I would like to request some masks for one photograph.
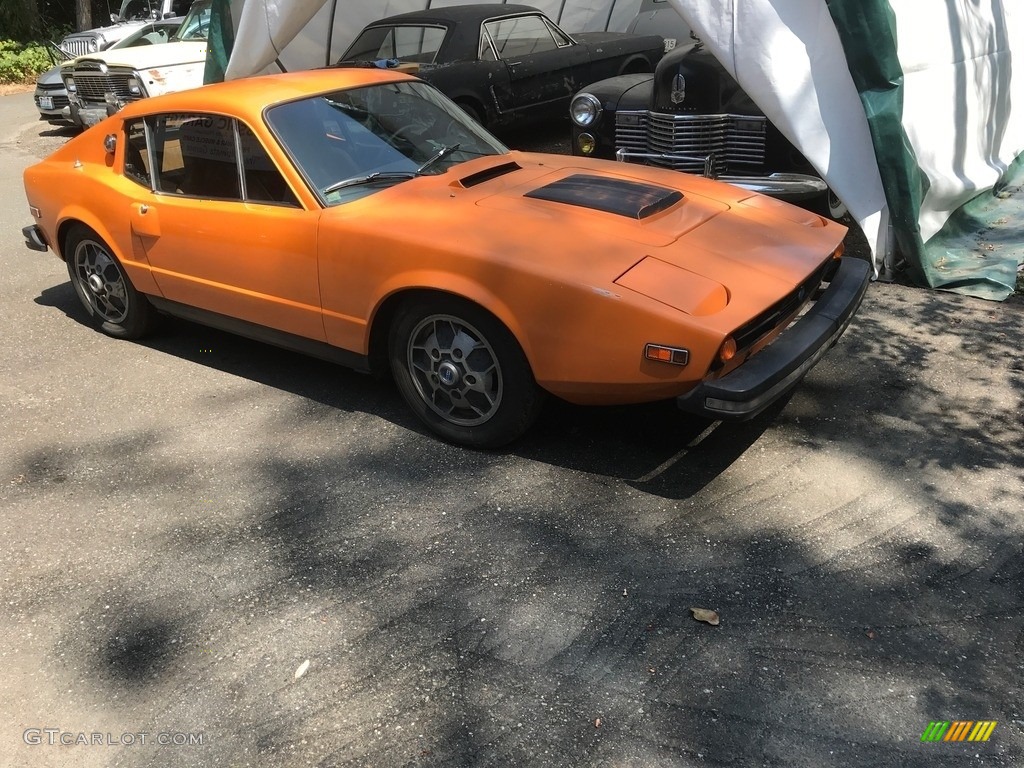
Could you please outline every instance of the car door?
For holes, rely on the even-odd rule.
[[[541,14],[529,14],[491,20],[484,24],[484,40],[481,47],[481,59],[495,58],[506,65],[510,81],[512,107],[526,116],[535,116],[560,111],[574,93],[586,83],[581,82],[587,63],[586,46],[577,45]]]
[[[319,212],[303,209],[296,196],[252,131],[234,118],[207,114],[172,114],[154,116],[127,124],[124,175],[140,185],[129,212],[133,236],[144,252],[162,296],[171,301],[315,340],[325,340],[318,281],[316,246]]]

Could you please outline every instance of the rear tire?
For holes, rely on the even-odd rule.
[[[109,246],[91,229],[81,224],[75,224],[65,238],[63,251],[70,279],[78,297],[96,328],[109,336],[124,339],[138,339],[150,331],[156,318],[156,312],[146,298],[135,289]]]
[[[544,393],[536,384],[525,356],[515,338],[498,320],[478,306],[457,297],[431,296],[413,300],[399,309],[391,329],[389,344],[389,358],[395,380],[405,400],[417,417],[433,432],[448,441],[473,448],[495,448],[506,444],[522,435],[534,422],[542,405]]]

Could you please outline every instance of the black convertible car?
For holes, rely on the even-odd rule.
[[[339,65],[374,62],[381,66],[400,66],[415,73],[448,95],[476,120],[491,128],[528,120],[564,117],[571,96],[585,84],[617,75],[652,71],[663,54],[663,38],[653,35],[640,36],[608,32],[587,32],[570,36],[538,10],[529,6],[501,4],[474,4],[431,9],[392,16],[367,25],[340,60]]]
[[[826,210],[835,219],[845,214],[845,207],[830,191],[801,153],[780,133],[709,51],[700,44],[668,52],[659,63],[654,74],[625,75],[592,83],[574,97],[569,108],[572,121],[572,149],[574,154],[655,165],[708,176],[785,200]]]

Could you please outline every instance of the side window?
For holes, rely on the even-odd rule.
[[[282,204],[296,207],[300,205],[294,194],[266,151],[250,128],[242,123],[237,123],[242,154],[245,185],[245,198],[247,202]]]
[[[485,24],[486,31],[492,39],[498,55],[503,60],[514,59],[521,56],[557,49],[557,46],[543,18],[539,16],[522,16],[492,21]]]
[[[152,177],[146,139],[145,126],[142,120],[137,120],[126,125],[126,133],[124,168],[124,175],[148,189],[151,189]]]
[[[241,200],[238,165],[233,120],[223,116],[188,114],[173,114],[150,118],[155,153],[157,158],[159,187],[160,191],[202,198]]]
[[[155,116],[131,123],[126,128],[125,175],[140,184],[164,193],[204,199],[243,201],[247,202],[301,207],[298,200],[262,145],[249,127],[226,116],[182,113]],[[147,153],[147,126],[151,153]],[[240,176],[239,149],[242,158]],[[150,168],[150,157],[155,168]]]

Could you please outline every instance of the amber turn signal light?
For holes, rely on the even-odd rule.
[[[688,363],[689,353],[687,349],[649,343],[645,347],[644,355],[647,359],[671,364],[680,366],[684,366]]]
[[[721,363],[725,363],[732,359],[737,354],[737,346],[736,342],[732,337],[728,337],[723,343],[719,349],[718,358]]]

